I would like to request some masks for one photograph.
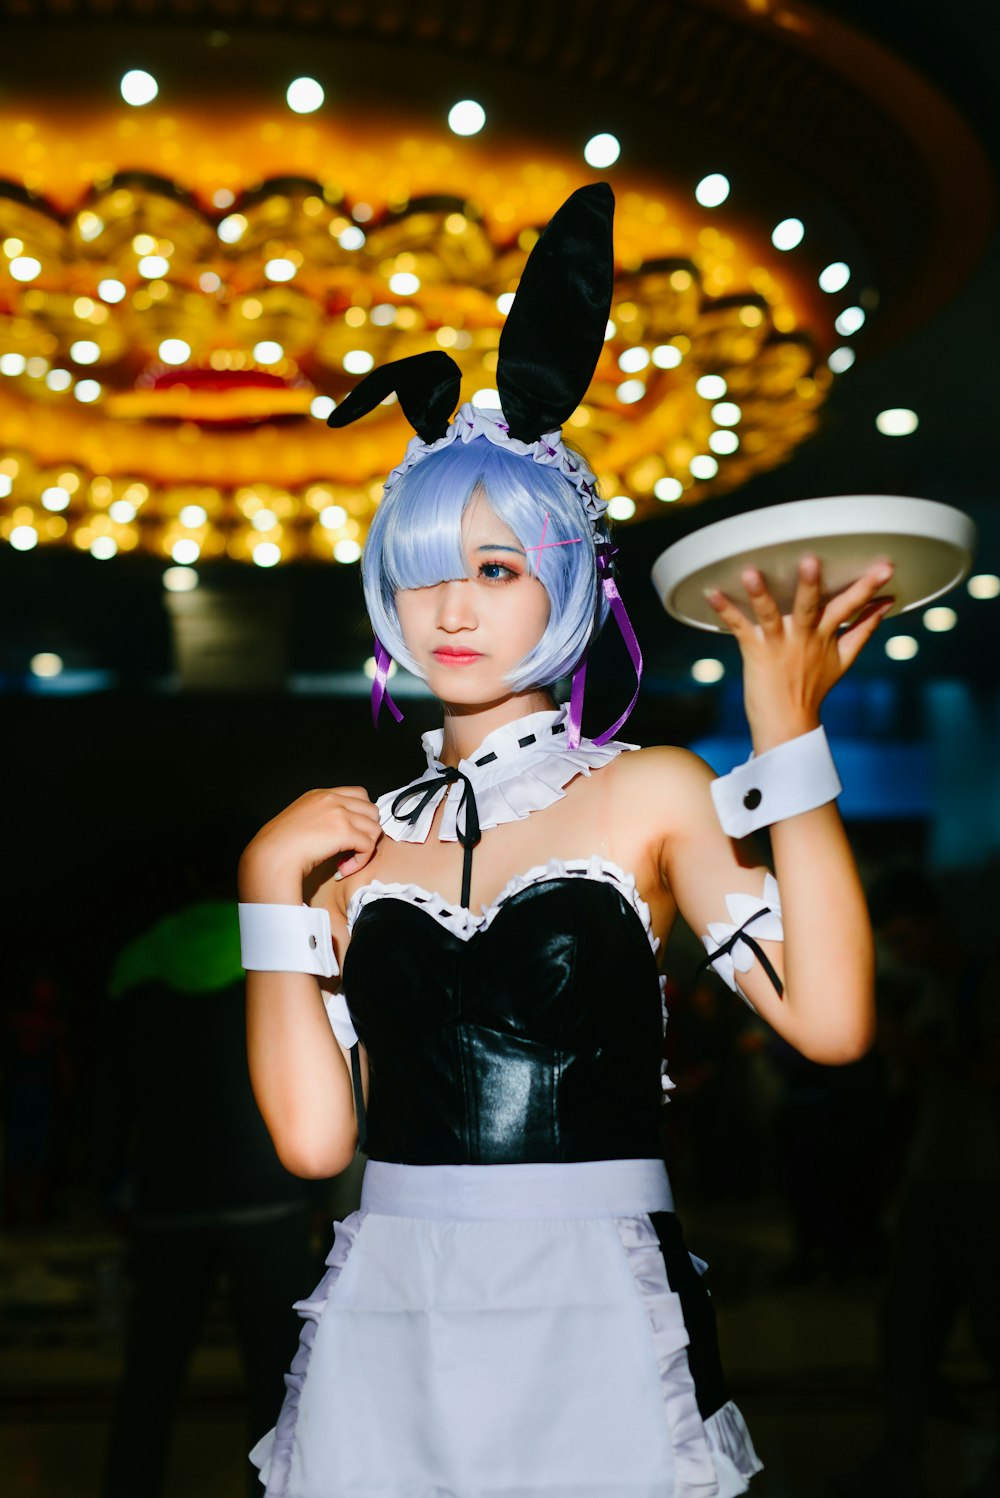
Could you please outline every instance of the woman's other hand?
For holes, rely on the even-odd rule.
[[[800,560],[797,586],[791,613],[782,616],[759,569],[749,567],[741,574],[754,616],[752,621],[734,601],[718,589],[705,593],[710,604],[738,641],[743,660],[745,707],[756,754],[818,727],[820,705],[829,691],[849,668],[893,604],[893,598],[876,596],[894,573],[890,562],[874,563],[860,579],[822,603],[822,566],[816,557],[807,555]]]
[[[303,882],[322,864],[335,861],[338,875],[347,876],[363,868],[371,858],[382,835],[378,810],[363,787],[350,786],[327,789],[314,789],[303,794],[263,826],[243,851],[239,866],[239,899],[247,901],[275,899],[301,901]]]

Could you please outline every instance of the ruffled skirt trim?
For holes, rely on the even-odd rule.
[[[725,1498],[746,1492],[752,1475],[762,1470],[763,1465],[756,1454],[749,1431],[742,1415],[735,1403],[729,1401],[705,1421],[705,1430],[719,1482],[719,1498]]]
[[[349,1254],[367,1212],[359,1211],[336,1223],[334,1242],[326,1259],[327,1271],[310,1297],[293,1303],[293,1307],[304,1321],[297,1350],[289,1372],[283,1376],[287,1392],[275,1426],[250,1451],[248,1459],[260,1468],[259,1477],[264,1486],[263,1498],[286,1498],[291,1472],[300,1399],[320,1318]]]
[[[736,1405],[730,1401],[704,1421],[700,1415],[686,1351],[689,1341],[679,1296],[670,1289],[659,1240],[648,1216],[615,1218],[615,1224],[650,1323],[666,1418],[671,1436],[676,1472],[675,1498],[732,1498],[747,1491],[750,1478],[762,1468],[743,1418]]]

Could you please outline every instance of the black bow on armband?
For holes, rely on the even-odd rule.
[[[720,957],[729,953],[739,941],[743,941],[754,954],[763,967],[779,998],[783,997],[784,988],[781,980],[773,966],[757,941],[746,931],[748,926],[765,915],[772,913],[769,907],[764,907],[749,917],[747,921],[717,948],[711,952],[700,962],[695,970],[695,979],[705,969],[713,966]]]
[[[461,905],[468,910],[471,891],[472,852],[482,838],[474,789],[469,777],[456,768],[448,766],[437,772],[434,779],[422,781],[403,790],[392,802],[391,814],[395,819],[415,825],[426,808],[440,792],[443,784],[450,785],[460,780],[464,783],[458,811],[464,814],[461,827],[456,816],[456,831],[463,850],[463,865]],[[420,798],[407,814],[399,809],[413,796]]]

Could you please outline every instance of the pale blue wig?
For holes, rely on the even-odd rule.
[[[418,462],[402,476],[376,511],[369,530],[362,561],[362,577],[368,613],[375,634],[402,665],[419,676],[425,675],[407,651],[396,612],[395,595],[399,589],[419,588],[470,576],[460,534],[464,512],[477,488],[482,488],[491,509],[526,549],[540,544],[546,513],[545,549],[527,552],[529,572],[540,579],[549,596],[549,622],[541,639],[507,676],[514,691],[548,685],[571,673],[607,616],[608,604],[598,581],[595,546],[609,539],[603,522],[596,533],[574,486],[555,469],[544,466],[479,436],[468,443],[456,441]],[[575,542],[549,547],[549,542]]]

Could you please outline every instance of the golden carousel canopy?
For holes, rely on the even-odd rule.
[[[497,344],[527,253],[550,214],[575,186],[603,177],[616,190],[616,291],[601,362],[569,431],[596,469],[616,519],[643,518],[726,491],[787,458],[815,429],[830,388],[862,352],[927,314],[973,262],[985,229],[990,179],[974,139],[947,102],[884,52],[808,7],[773,8],[769,1],[545,6],[409,3],[246,5],[211,6],[147,4],[142,23],[108,0],[99,19],[68,2],[40,35],[42,7],[25,0],[5,26],[7,68],[0,109],[0,534],[16,549],[67,545],[104,560],[139,549],[185,565],[225,557],[266,566],[297,559],[356,561],[385,474],[412,435],[393,398],[359,426],[331,434],[324,418],[360,375],[385,360],[443,347],[462,367],[462,398],[494,406]],[[956,192],[946,163],[956,149],[983,191],[955,234]]]

